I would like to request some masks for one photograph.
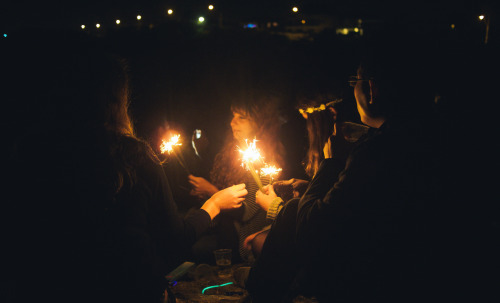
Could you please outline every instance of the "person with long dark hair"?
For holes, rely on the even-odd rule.
[[[13,302],[23,302],[32,294],[32,299],[55,302],[160,302],[167,286],[165,275],[183,262],[186,253],[192,244],[209,226],[212,220],[223,209],[239,208],[247,192],[244,184],[234,184],[211,195],[201,207],[185,218],[179,215],[160,161],[147,143],[136,136],[129,113],[129,84],[127,68],[124,61],[102,51],[87,40],[83,43],[69,39],[65,43],[41,44],[36,54],[22,47],[11,57],[12,61],[7,68],[11,86],[4,99],[29,107],[24,116],[16,116],[20,119],[13,143],[11,170],[14,196],[11,228],[15,231],[9,244],[13,256],[11,297]],[[30,89],[19,90],[28,83]]]
[[[218,226],[214,227],[212,234],[208,236],[194,247],[194,254],[209,264],[213,258],[211,250],[218,248],[232,248],[236,253],[232,254],[235,262],[248,261],[249,251],[244,248],[244,241],[246,237],[262,229],[271,223],[266,217],[266,213],[255,201],[255,195],[258,190],[257,184],[252,178],[250,174],[241,164],[241,155],[237,148],[245,149],[247,145],[246,141],[251,142],[257,138],[257,146],[266,162],[282,168],[287,171],[283,160],[284,150],[279,137],[279,129],[281,122],[279,118],[279,98],[271,94],[256,90],[240,99],[235,99],[232,103],[231,109],[233,117],[230,124],[231,130],[221,151],[216,155],[213,167],[210,173],[210,181],[200,177],[190,176],[190,181],[193,187],[192,194],[202,197],[206,197],[220,188],[226,187],[232,184],[243,183],[247,184],[248,194],[240,209],[223,212],[218,220]],[[262,178],[264,185],[269,182],[269,178]]]
[[[279,181],[272,185],[265,187],[263,192],[257,192],[256,201],[267,213],[267,217],[274,221],[270,229],[264,232],[254,234],[246,239],[246,248],[252,250],[258,257],[254,265],[250,268],[242,268],[236,275],[238,281],[248,289],[253,299],[257,302],[275,302],[280,300],[288,290],[297,272],[299,263],[295,241],[296,218],[298,202],[308,185],[309,180],[291,179],[286,181]],[[306,121],[306,126],[308,141],[308,147],[303,164],[304,169],[309,177],[313,178],[321,163],[327,155],[335,154],[337,163],[335,167],[337,174],[344,168],[347,155],[353,144],[346,140],[342,125],[346,121],[357,119],[350,114],[349,107],[342,100],[328,95],[319,94],[311,97],[307,96],[298,97],[299,101],[298,111]],[[325,147],[329,147],[331,140],[341,141],[342,144],[337,143],[335,150],[326,150]],[[352,141],[358,138],[348,138]]]
[[[335,169],[335,154],[326,156],[298,204],[296,233],[299,271],[291,288],[296,292],[313,296],[323,302],[418,302],[429,300],[432,292],[430,264],[434,247],[432,231],[439,232],[435,228],[435,214],[428,210],[439,208],[437,197],[440,174],[439,165],[440,150],[436,135],[440,132],[434,116],[432,89],[426,82],[429,78],[428,60],[425,56],[426,52],[413,41],[400,41],[396,44],[381,40],[376,42],[377,47],[368,46],[356,73],[350,81],[361,121],[371,128],[348,156],[345,167],[339,176]]]

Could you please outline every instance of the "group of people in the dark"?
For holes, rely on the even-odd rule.
[[[353,87],[352,105],[338,96],[315,94],[303,95],[293,106],[305,121],[307,137],[303,176],[293,176],[286,169],[299,163],[287,163],[287,148],[275,96],[254,92],[232,104],[231,133],[215,158],[208,175],[185,174],[189,195],[196,203],[185,213],[180,213],[171,186],[176,180],[168,180],[169,170],[175,160],[164,162],[156,147],[136,135],[130,113],[129,71],[125,61],[89,44],[70,43],[51,46],[34,44],[11,50],[12,59],[1,72],[9,78],[2,94],[13,129],[6,150],[9,199],[5,201],[4,230],[7,255],[5,269],[7,302],[45,301],[50,302],[165,302],[172,299],[165,275],[183,262],[214,263],[213,249],[232,248],[234,263],[245,263],[238,272],[237,283],[248,290],[252,302],[291,302],[299,296],[325,302],[429,302],[460,293],[458,277],[450,270],[446,239],[457,220],[446,218],[449,185],[447,134],[434,93],[427,85],[426,78],[432,70],[423,47],[399,40],[394,43],[367,43],[345,84]],[[261,191],[242,164],[237,147],[245,147],[245,139],[257,138],[259,147],[266,162],[283,168],[283,177],[273,181],[264,177]],[[356,109],[354,118],[348,106]]]

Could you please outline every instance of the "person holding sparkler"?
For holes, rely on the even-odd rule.
[[[284,181],[278,181],[272,185],[266,186],[262,192],[257,192],[256,201],[267,213],[268,218],[274,221],[270,229],[262,232],[258,232],[248,237],[245,241],[246,248],[252,251],[258,257],[252,268],[242,269],[238,279],[245,284],[253,296],[257,300],[263,296],[269,299],[279,301],[279,297],[287,288],[296,274],[298,260],[295,248],[296,215],[299,200],[309,184],[309,180],[292,179]],[[337,174],[344,168],[347,155],[354,145],[346,140],[347,134],[343,132],[342,124],[346,121],[356,121],[357,117],[352,114],[355,110],[354,105],[328,94],[309,94],[298,96],[298,113],[305,119],[307,132],[308,146],[303,166],[308,177],[313,178],[321,162],[332,153],[336,155],[336,163],[335,170]],[[327,149],[333,139],[336,143],[335,150]]]
[[[440,232],[434,211],[440,204],[436,199],[440,182],[438,134],[432,110],[433,98],[422,85],[426,80],[426,62],[420,60],[425,51],[412,43],[411,50],[419,49],[418,56],[406,49],[402,41],[400,45],[388,44],[384,47],[371,49],[359,66],[356,75],[351,80],[357,107],[362,122],[370,128],[349,154],[344,169],[338,174],[335,147],[336,140],[330,140],[325,147],[325,157],[293,212],[296,216],[296,226],[293,244],[297,254],[292,270],[285,266],[288,275],[296,275],[276,295],[279,301],[291,301],[295,295],[302,294],[316,298],[321,302],[419,302],[437,299],[433,293],[443,285],[440,268],[433,255],[435,247],[441,239],[434,234]],[[248,285],[260,298],[254,302],[267,302],[262,289],[253,288],[251,283],[252,271],[248,279]],[[404,66],[405,77],[397,77]],[[436,281],[432,273],[438,273]],[[376,45],[384,45],[380,40]]]
[[[15,242],[7,244],[15,268],[9,276],[13,281],[12,302],[25,302],[27,292],[36,293],[37,300],[55,302],[160,302],[168,286],[165,275],[185,260],[185,253],[222,210],[239,208],[247,192],[244,184],[236,183],[211,195],[200,208],[184,218],[180,216],[173,200],[169,184],[160,162],[150,145],[136,136],[129,113],[129,97],[128,74],[122,61],[89,47],[92,41],[57,40],[64,42],[48,41],[44,34],[42,42],[23,35],[22,40],[40,46],[33,53],[28,46],[16,52],[29,51],[25,56],[10,55],[12,63],[5,67],[9,77],[12,101],[34,110],[32,120],[24,119],[24,131],[19,131],[15,144],[17,149],[11,160],[16,168],[12,176],[16,197],[12,204],[19,208],[9,214],[15,218],[11,227],[16,233]],[[32,168],[33,147],[36,147],[38,172],[30,174],[30,190],[26,190],[26,172]],[[27,82],[34,86],[29,90],[23,89]],[[41,276],[34,282],[31,272]]]
[[[231,248],[239,254],[233,254],[234,262],[246,261],[250,256],[249,251],[244,248],[243,243],[246,237],[268,226],[270,222],[266,217],[266,213],[255,201],[255,195],[259,188],[258,182],[242,165],[242,154],[237,150],[247,148],[247,142],[252,143],[255,138],[261,155],[267,163],[283,168],[283,160],[284,150],[278,136],[280,124],[277,98],[255,92],[233,103],[231,109],[233,116],[230,124],[232,132],[227,138],[222,150],[217,154],[210,175],[211,181],[195,176],[190,176],[190,181],[193,187],[192,194],[201,198],[209,196],[220,188],[239,183],[245,183],[249,192],[241,208],[235,211],[224,211],[219,218],[211,233],[193,247],[193,254],[206,263],[213,263],[212,249],[220,248]],[[263,185],[269,183],[269,177],[261,178]]]

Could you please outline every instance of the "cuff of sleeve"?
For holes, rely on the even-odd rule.
[[[281,197],[276,197],[271,203],[269,208],[267,212],[266,218],[272,220],[274,220],[283,207],[284,202]]]

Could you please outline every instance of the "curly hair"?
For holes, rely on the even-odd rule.
[[[267,163],[274,164],[283,167],[284,148],[279,138],[279,130],[281,123],[279,112],[279,97],[272,94],[256,91],[243,97],[233,101],[231,107],[231,112],[241,114],[249,118],[257,128],[254,131],[262,155]],[[243,182],[247,179],[247,174],[241,164],[239,152],[237,150],[238,141],[234,138],[231,132],[228,132],[224,146],[214,159],[214,164],[210,174],[211,182],[218,188],[222,188]]]

